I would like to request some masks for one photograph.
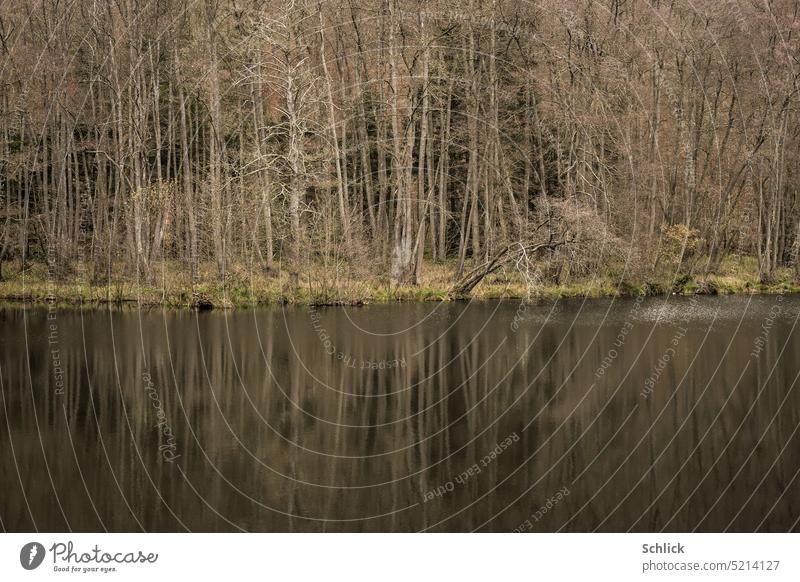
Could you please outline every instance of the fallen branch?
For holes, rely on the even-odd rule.
[[[456,298],[468,297],[477,285],[489,275],[511,262],[517,260],[520,255],[534,254],[542,250],[554,250],[561,246],[570,243],[574,239],[563,236],[555,241],[552,232],[550,238],[544,242],[530,242],[526,243],[516,242],[507,245],[489,260],[474,268],[455,283],[448,292],[450,296]]]

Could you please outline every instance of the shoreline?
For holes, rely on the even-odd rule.
[[[571,299],[631,298],[641,296],[655,297],[669,295],[693,296],[698,295],[756,295],[800,293],[800,283],[789,280],[762,283],[748,279],[712,277],[701,279],[684,276],[671,285],[662,283],[616,284],[606,279],[561,285],[538,285],[530,289],[515,282],[484,282],[470,296],[452,296],[449,288],[443,284],[423,283],[417,286],[393,287],[373,281],[348,281],[318,289],[314,285],[289,288],[277,280],[230,283],[199,283],[193,292],[191,288],[172,283],[163,287],[125,282],[108,285],[93,285],[77,282],[51,283],[39,279],[0,281],[0,306],[51,306],[61,308],[92,307],[132,307],[163,308],[179,310],[240,309],[286,305],[309,306],[356,306],[373,304],[501,300],[518,300],[532,303]]]

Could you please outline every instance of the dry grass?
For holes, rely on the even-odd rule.
[[[118,272],[110,284],[89,284],[87,274],[79,272],[62,282],[49,281],[43,265],[34,265],[21,274],[18,265],[6,264],[3,271],[7,278],[0,282],[0,302],[49,303],[62,306],[84,304],[129,304],[191,307],[194,297],[201,297],[217,307],[226,308],[269,305],[282,303],[329,305],[408,301],[446,301],[451,299],[450,288],[455,270],[455,263],[425,263],[417,286],[394,286],[385,278],[376,275],[357,278],[335,269],[316,267],[303,275],[297,287],[291,286],[286,272],[273,277],[241,266],[233,267],[224,281],[218,280],[211,264],[202,265],[193,296],[190,274],[182,264],[167,261],[156,268],[153,280],[148,283]],[[487,278],[473,291],[472,298],[480,300],[507,298],[551,299],[577,297],[604,297],[672,292],[693,293],[765,293],[798,292],[800,288],[788,269],[779,272],[774,282],[765,285],[759,282],[756,261],[749,257],[727,259],[718,273],[705,278],[680,277],[678,282],[668,280],[621,282],[608,275],[558,285],[537,283],[528,286],[516,270],[501,271]]]

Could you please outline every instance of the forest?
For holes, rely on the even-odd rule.
[[[176,290],[181,300],[217,289],[274,289],[284,299],[299,289],[341,298],[367,282],[388,290],[431,289],[434,296],[467,296],[488,285],[531,293],[551,285],[600,292],[721,291],[738,276],[757,286],[791,288],[800,280],[800,4],[795,0],[430,0],[282,0],[18,0],[0,6],[0,270],[2,295],[55,294],[71,285],[109,295],[147,288]]]

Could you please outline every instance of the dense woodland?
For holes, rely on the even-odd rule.
[[[756,256],[760,277],[768,282],[780,268],[794,267],[800,247],[800,6],[797,0],[431,0],[286,0],[6,0],[0,8],[0,252],[6,278],[38,263],[56,280],[79,276],[99,284],[120,276],[152,280],[161,266],[185,270],[193,281],[253,271],[296,283],[320,265],[354,276],[379,276],[396,283],[415,284],[425,263],[444,262],[467,292],[487,272],[510,265],[528,278],[560,280],[613,270],[622,277],[664,268],[712,273],[730,256]]]

